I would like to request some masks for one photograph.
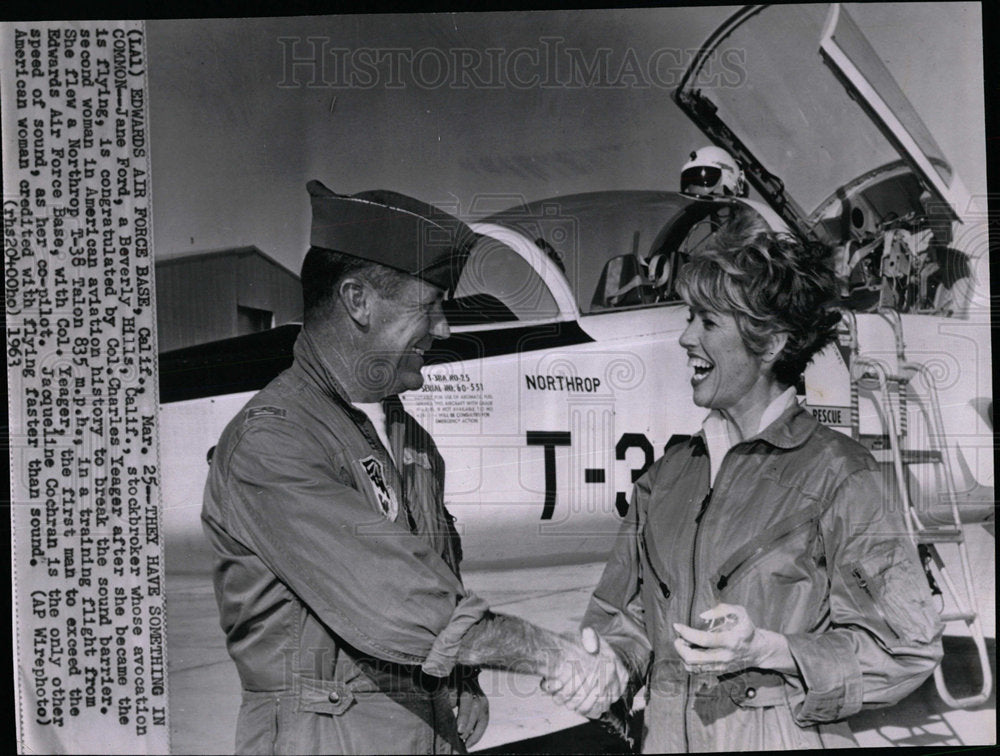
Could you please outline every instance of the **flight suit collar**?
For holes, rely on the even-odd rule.
[[[335,372],[326,357],[317,346],[308,329],[303,326],[293,347],[294,364],[316,385],[346,411],[359,427],[368,421],[367,415],[352,404],[345,390],[335,376]]]
[[[780,449],[793,449],[804,445],[816,430],[819,424],[813,415],[796,402],[779,415],[778,419],[752,438],[762,440]]]
[[[781,449],[793,449],[802,446],[815,431],[819,424],[815,418],[796,401],[779,415],[777,419],[757,434],[746,439],[739,443],[746,443],[759,440]],[[704,431],[700,430],[692,440],[697,439],[703,449],[708,449]]]

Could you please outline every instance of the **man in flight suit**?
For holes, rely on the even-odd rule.
[[[463,222],[413,198],[381,190],[343,197],[314,181],[308,184],[313,210],[311,246],[302,266],[304,315],[292,366],[259,392],[227,426],[215,450],[201,518],[217,556],[214,585],[227,647],[239,671],[243,693],[236,734],[236,753],[461,753],[481,736],[489,716],[486,699],[476,680],[479,665],[551,675],[571,663],[585,671],[601,664],[617,672],[614,654],[582,650],[578,644],[513,617],[493,614],[482,600],[464,589],[459,572],[461,549],[451,517],[443,505],[444,464],[431,438],[403,408],[396,394],[421,387],[423,356],[434,340],[450,335],[441,307],[442,294],[454,285],[475,236]]]

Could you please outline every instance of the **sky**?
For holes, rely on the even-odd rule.
[[[296,273],[308,244],[309,206],[305,183],[314,178],[344,194],[380,188],[412,195],[464,216],[557,195],[613,189],[676,190],[680,168],[690,151],[708,142],[669,97],[692,53],[736,8],[715,6],[607,10],[355,15],[253,19],[158,20],[147,21],[155,250],[158,257],[253,244]],[[973,195],[985,193],[981,15],[977,3],[846,4]],[[739,83],[737,66],[722,59],[714,69],[720,85]],[[607,64],[592,80],[586,70],[596,60]]]

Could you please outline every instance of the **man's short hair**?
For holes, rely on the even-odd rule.
[[[365,280],[382,296],[391,299],[398,294],[404,282],[412,276],[401,271],[350,255],[321,247],[311,246],[306,255],[301,270],[301,281],[303,296],[303,319],[306,323],[326,313],[335,300],[339,285],[347,276],[354,276]]]

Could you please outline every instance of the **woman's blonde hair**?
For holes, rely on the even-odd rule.
[[[758,215],[748,209],[737,211],[691,259],[681,270],[677,290],[689,306],[733,315],[747,349],[757,354],[763,354],[772,333],[787,333],[787,343],[772,368],[775,379],[785,385],[795,385],[813,355],[834,340],[841,314],[832,308],[836,301],[838,290],[830,251],[818,244],[805,244],[791,235],[772,232]]]

